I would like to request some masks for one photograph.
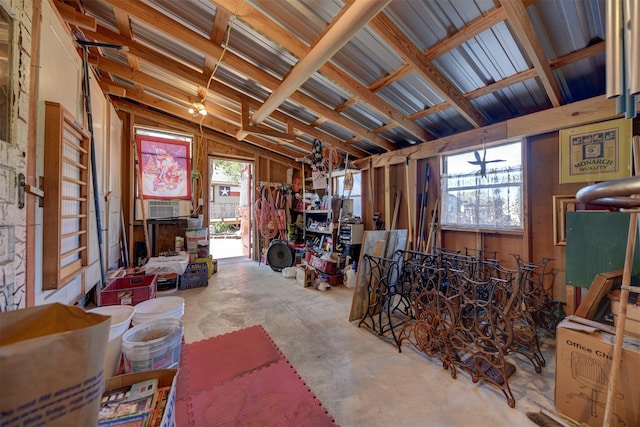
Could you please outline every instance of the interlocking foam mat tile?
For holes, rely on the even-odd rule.
[[[177,397],[179,399],[203,389],[220,384],[230,379],[275,362],[284,357],[265,330],[259,325],[251,327],[184,345],[181,351],[180,373],[178,378]]]
[[[261,325],[251,327],[192,343],[183,345],[175,406],[177,426],[193,427],[238,426],[308,427],[336,426],[335,421],[322,406]]]
[[[233,379],[221,385],[212,387],[189,396],[187,405],[188,417],[188,426],[199,427],[235,426],[288,427],[309,427],[336,426],[335,421],[311,392],[295,370],[285,359]]]

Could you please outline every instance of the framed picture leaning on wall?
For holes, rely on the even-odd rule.
[[[631,143],[632,119],[618,119],[604,122],[561,130],[559,136],[559,147],[560,183],[596,182],[631,176]]]

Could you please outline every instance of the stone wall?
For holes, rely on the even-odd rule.
[[[30,79],[32,66],[31,53],[31,36],[33,9],[33,2],[29,0],[12,0],[7,4],[6,0],[0,0],[0,5],[11,18],[9,66],[10,73],[9,92],[9,102],[10,114],[8,126],[8,140],[0,140],[0,311],[11,310],[26,307],[25,273],[26,267],[26,206],[18,197],[18,182],[27,176],[27,148],[29,128],[29,115]]]

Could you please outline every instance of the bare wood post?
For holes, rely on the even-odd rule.
[[[133,145],[134,155],[134,160],[136,167],[136,172],[138,184],[137,195],[140,202],[141,215],[142,217],[146,251],[147,251],[147,261],[151,256],[151,252],[147,225],[146,214],[144,204],[143,188],[142,169],[141,160],[138,156],[136,143],[135,140]]]

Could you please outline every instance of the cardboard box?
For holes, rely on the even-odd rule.
[[[625,332],[640,338],[640,299],[637,298],[637,294],[630,294],[628,302],[625,323]],[[619,300],[620,290],[608,293],[608,298],[610,299],[611,307],[611,311],[614,317],[614,324],[617,325],[618,313],[620,301]]]
[[[296,282],[304,287],[312,287],[315,274],[315,270],[313,268],[306,266],[296,266]]]
[[[159,425],[162,427],[171,427],[175,426],[175,413],[176,385],[178,369],[157,369],[126,374],[113,377],[107,380],[106,384],[105,391],[113,390],[151,379],[158,378],[158,388],[171,386],[171,390],[168,397],[166,406]]]
[[[555,404],[558,411],[575,420],[594,427],[602,427],[606,403],[615,336],[608,333],[599,331],[588,333],[572,329],[576,327],[575,323],[566,319],[557,327],[556,358]],[[620,373],[615,392],[615,404],[612,417],[612,425],[640,426],[640,387],[638,387],[640,375],[640,341],[625,336]]]

